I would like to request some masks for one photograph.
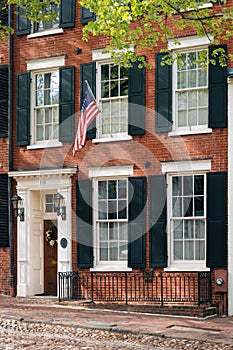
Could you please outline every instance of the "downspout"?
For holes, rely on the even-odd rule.
[[[8,171],[12,171],[13,167],[13,155],[12,151],[13,147],[12,146],[13,142],[12,141],[12,119],[13,113],[12,115],[13,91],[13,78],[12,74],[13,68],[13,34],[9,34],[9,39],[8,43],[9,47],[9,72],[8,95]],[[14,284],[15,280],[14,279],[15,275],[14,262],[14,256],[13,223],[13,212],[11,203],[12,191],[12,185],[13,179],[8,176],[8,201],[9,223],[9,239],[10,261],[10,296],[13,297],[15,296],[15,288]],[[12,12],[13,10],[12,5],[8,5],[8,23],[10,27],[13,27]]]

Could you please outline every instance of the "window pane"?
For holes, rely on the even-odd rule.
[[[118,244],[117,246],[115,242],[110,242],[109,247],[109,259],[112,261],[116,261],[120,260],[118,258]]]
[[[120,96],[124,96],[128,95],[128,80],[126,79],[122,80],[120,82]]]
[[[119,238],[121,241],[125,241],[123,240],[127,241],[128,237],[128,227],[127,223],[119,223]]]
[[[128,246],[126,245],[120,245],[119,249],[120,251],[119,261],[120,260],[127,261],[128,259]]]
[[[118,205],[118,218],[121,219],[126,219],[127,217],[127,201],[125,200],[119,200]]]
[[[108,184],[108,198],[111,199],[116,199],[117,197],[117,181],[115,180],[111,181],[109,181]]]
[[[182,198],[176,197],[174,198],[173,199],[173,217],[181,217],[182,215]]]
[[[115,97],[119,96],[118,89],[118,80],[114,80],[114,81],[112,80],[110,84],[110,97]]]
[[[174,176],[172,179],[172,195],[174,196],[178,196],[182,195],[182,177]]]
[[[102,81],[107,80],[109,80],[109,64],[105,64],[107,65],[102,65],[101,68],[101,79]]]
[[[193,71],[189,71],[188,74],[188,86],[186,87],[191,88],[198,86],[197,85],[197,79],[196,72],[195,70]]]
[[[194,194],[197,195],[204,195],[204,176],[202,175],[195,175],[194,178]]]
[[[198,70],[198,85],[199,87],[203,86],[207,86],[207,72],[203,70],[199,69],[201,70]]]
[[[108,201],[108,219],[117,219],[117,202],[115,201]]]
[[[188,125],[190,126],[194,126],[198,124],[197,121],[197,110],[190,110],[188,114],[188,122],[189,120]]]
[[[184,244],[184,260],[194,260],[194,242],[192,241],[185,241]]]
[[[189,196],[193,194],[193,176],[184,176],[183,179],[183,195],[189,195]]]
[[[109,82],[102,82],[101,85],[101,98],[107,98],[109,97],[110,87]]]
[[[196,241],[195,244],[195,259],[198,260],[205,260],[205,242],[203,241]]]
[[[203,220],[196,220],[195,223],[195,238],[198,239],[204,239],[205,237],[205,221]]]
[[[109,240],[118,240],[118,223],[109,223]]]
[[[177,239],[183,239],[183,221],[181,220],[176,220],[178,221],[174,221],[174,237],[175,241]]]
[[[183,258],[183,242],[177,241],[175,241],[174,244],[174,260],[182,260]]]
[[[52,134],[52,130],[50,125],[46,125],[45,128],[45,140],[48,140],[52,137],[50,137]]]
[[[188,217],[193,216],[193,198],[191,197],[184,197],[183,200],[183,215],[184,217]]]
[[[197,92],[195,91],[190,91],[188,94],[188,104],[189,108],[193,107],[197,107]]]
[[[98,184],[98,198],[101,199],[106,199],[107,197],[107,186],[106,181],[99,181]]]
[[[107,201],[99,201],[99,205],[98,218],[101,219],[107,219]]]
[[[178,127],[183,127],[188,125],[187,116],[187,112],[185,111],[179,111],[178,116]]]
[[[206,90],[200,90],[198,93],[198,102],[199,106],[208,106],[208,91]]]
[[[208,109],[206,108],[204,109],[200,109],[199,112],[199,125],[203,125],[208,124]]]
[[[100,223],[99,226],[99,237],[100,241],[107,241],[108,239],[108,224],[106,223]]]
[[[124,199],[122,198],[127,198],[127,191],[126,184],[126,180],[119,180],[118,183],[118,198]]]
[[[100,242],[100,247],[99,251],[100,257],[100,261],[108,261],[108,243],[106,242]]]
[[[194,239],[194,221],[192,220],[185,220],[184,223],[184,239]]]
[[[194,215],[197,216],[204,216],[204,198],[203,196],[201,197],[195,197],[194,202]]]
[[[43,127],[41,126],[37,126],[36,129],[36,138],[38,141],[42,141],[43,139]]]

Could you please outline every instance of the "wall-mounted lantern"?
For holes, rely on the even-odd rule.
[[[17,195],[14,195],[11,199],[12,204],[14,212],[16,217],[19,216],[20,220],[20,221],[24,221],[24,212],[23,201],[21,197],[16,194]]]
[[[54,207],[55,208],[57,209],[57,213],[58,217],[60,215],[63,221],[66,220],[66,206],[63,204],[65,203],[64,198],[60,193],[56,193],[53,197],[53,201]]]

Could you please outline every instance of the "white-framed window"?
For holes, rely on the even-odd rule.
[[[95,265],[101,267],[127,267],[128,255],[128,182],[127,178],[98,179],[95,183],[96,203],[95,225],[96,231],[95,237],[96,239],[96,258]]]
[[[192,269],[199,268],[205,268],[206,256],[206,174],[202,172],[198,173],[194,173],[174,174],[168,175],[168,221],[170,236],[170,268]]]
[[[174,93],[173,98],[175,106],[173,119],[174,121],[174,126],[175,130],[191,130],[195,131],[201,128],[208,128],[208,66],[205,70],[201,68],[200,62],[200,57],[204,55],[207,57],[207,48],[205,49],[195,49],[188,51],[180,52],[178,61],[174,63],[173,71],[174,77]]]
[[[97,101],[102,112],[100,116],[97,119],[97,138],[100,139],[102,138],[107,139],[113,138],[114,139],[120,138],[128,135],[128,71],[126,68],[119,66],[114,63],[105,61],[97,63]]]
[[[33,112],[32,128],[31,132],[32,136],[32,143],[38,145],[42,143],[58,141],[59,121],[59,72],[58,68],[53,70],[47,70],[43,71],[33,72],[32,77],[32,106]]]
[[[59,19],[60,5],[56,4],[55,4],[51,2],[50,6],[45,8],[45,12],[49,14],[49,13],[53,13],[57,15],[56,16],[54,20],[52,22],[48,23],[44,20],[41,20],[37,23],[33,23],[33,32],[35,33],[44,31],[52,29],[56,29],[59,28]]]
[[[49,193],[45,194],[45,213],[57,213],[57,207],[55,207],[54,202],[54,198],[55,194],[53,193]]]

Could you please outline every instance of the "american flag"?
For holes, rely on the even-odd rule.
[[[83,147],[85,146],[86,140],[86,135],[88,126],[90,125],[100,112],[99,108],[97,106],[93,96],[89,89],[90,89],[88,85],[86,92],[85,93],[85,97],[82,105],[80,118],[79,121],[78,128],[73,148],[73,156],[75,156],[77,151]]]

